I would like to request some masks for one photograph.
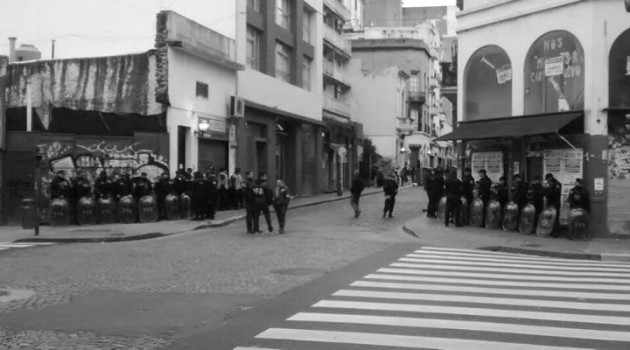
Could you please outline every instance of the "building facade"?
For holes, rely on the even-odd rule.
[[[458,127],[449,139],[465,140],[462,155],[467,165],[491,167],[495,174],[520,174],[529,181],[534,177],[551,173],[562,182],[565,197],[575,178],[583,178],[592,200],[591,227],[597,235],[611,234],[630,235],[630,215],[627,209],[630,192],[630,168],[627,163],[630,150],[627,134],[630,124],[630,14],[624,8],[624,2],[616,0],[580,0],[558,1],[537,0],[509,1],[467,0],[458,17]],[[567,204],[563,201],[562,220],[567,217]],[[518,33],[518,40],[514,40],[514,33]]]
[[[238,74],[238,96],[244,100],[244,119],[240,121],[235,145],[239,167],[268,174],[271,181],[282,177],[297,195],[309,195],[321,192],[323,140],[322,134],[326,129],[326,125],[322,120],[322,105],[323,13],[322,0],[305,0],[291,1],[287,0],[269,1],[236,1],[237,11],[237,60],[245,61],[246,69]]]

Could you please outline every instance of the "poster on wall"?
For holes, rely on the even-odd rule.
[[[544,152],[543,159],[543,164],[544,174],[551,173],[562,185],[560,220],[561,224],[566,224],[569,212],[569,205],[567,201],[568,194],[575,182],[576,178],[583,178],[583,151],[580,149],[576,150],[572,149],[558,149],[554,150],[548,150]]]
[[[472,154],[471,167],[472,173],[476,175],[480,170],[485,169],[487,173],[487,176],[491,179],[493,183],[498,182],[500,177],[503,176],[503,156],[502,152],[498,151],[499,152],[476,152]]]

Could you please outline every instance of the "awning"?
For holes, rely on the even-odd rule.
[[[557,113],[527,116],[499,118],[495,119],[464,122],[459,123],[458,127],[452,132],[434,139],[434,141],[459,140],[476,140],[498,138],[505,138],[531,135],[557,133],[562,128],[583,115],[583,112],[567,112],[563,113]]]

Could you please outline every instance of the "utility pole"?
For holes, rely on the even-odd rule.
[[[53,38],[51,41],[51,59],[54,59],[55,57],[55,41]]]

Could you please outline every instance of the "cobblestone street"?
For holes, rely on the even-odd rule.
[[[0,349],[156,349],[189,332],[212,328],[235,313],[254,307],[255,303],[280,294],[397,242],[413,241],[399,229],[404,221],[419,216],[425,195],[418,187],[401,191],[393,219],[381,218],[382,194],[362,197],[363,215],[355,220],[348,202],[344,201],[292,210],[288,214],[287,235],[268,234],[253,236],[244,234],[244,222],[240,221],[223,228],[185,233],[169,237],[143,241],[97,244],[64,244],[26,250],[12,250],[0,254],[0,288],[7,290],[27,290],[35,293],[28,297],[0,303]],[[128,317],[136,321],[116,327]]]

